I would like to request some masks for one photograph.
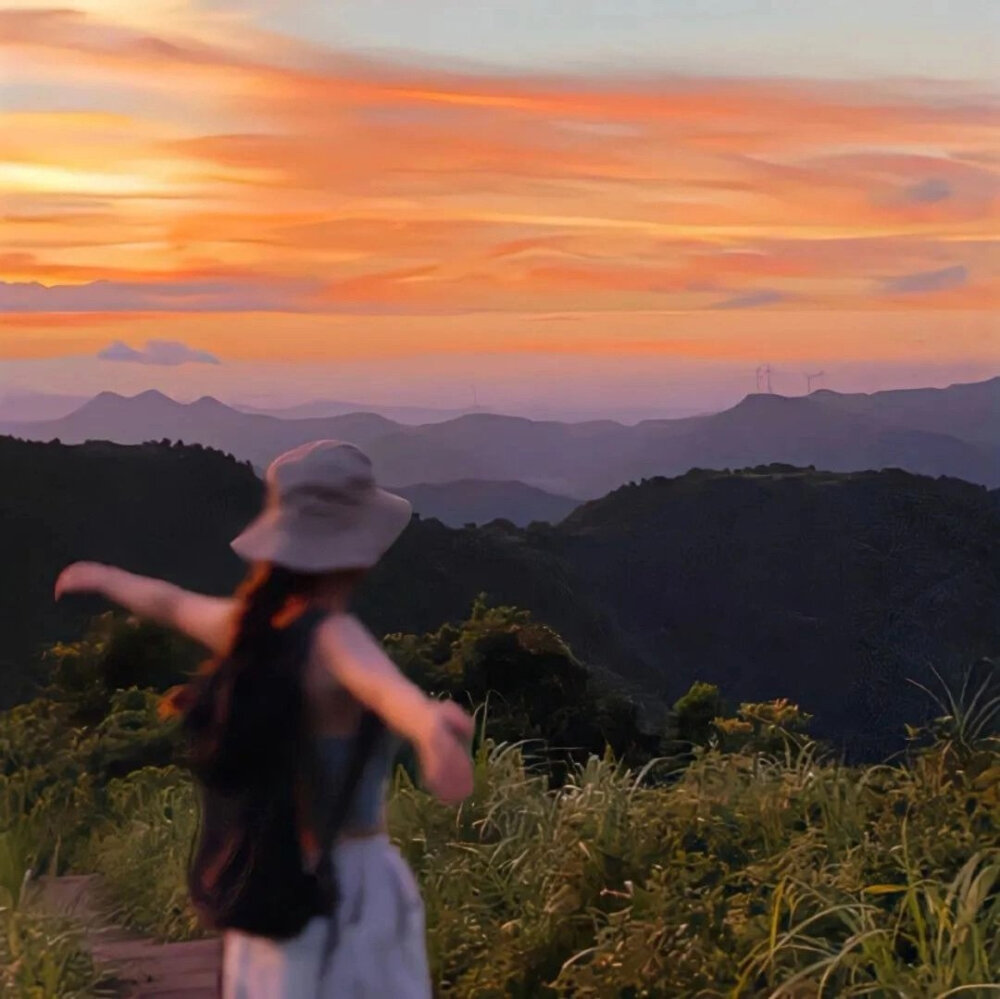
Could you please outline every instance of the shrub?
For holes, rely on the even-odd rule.
[[[391,832],[418,876],[425,900],[432,971],[439,994],[460,997],[656,997],[825,999],[995,996],[1000,967],[1000,743],[995,734],[1000,698],[980,682],[940,698],[940,716],[911,733],[911,750],[891,763],[862,768],[842,765],[807,735],[809,716],[787,700],[742,704],[733,718],[723,717],[718,689],[698,684],[674,706],[674,737],[684,732],[684,757],[644,764],[612,755],[601,720],[614,714],[557,635],[518,611],[478,604],[467,623],[423,636],[398,636],[390,643],[402,666],[434,690],[487,699],[476,744],[474,793],[456,811],[440,806],[415,784],[411,769],[398,768],[388,805]],[[0,889],[8,988],[30,995],[72,995],[96,981],[74,926],[40,915],[24,899],[25,872],[66,862],[101,873],[108,901],[121,923],[164,939],[187,939],[200,933],[185,892],[185,871],[197,823],[196,797],[186,772],[172,765],[173,733],[156,719],[153,691],[104,687],[102,717],[85,725],[78,697],[32,702],[0,716]],[[555,767],[543,741],[549,736],[597,751],[562,753]],[[633,718],[623,700],[623,733]]]
[[[482,596],[475,603],[467,620],[457,627],[450,624],[424,636],[390,635],[386,640],[387,648],[402,670],[424,688],[454,697],[464,704],[490,704],[485,730],[497,742],[524,740],[543,741],[550,749],[550,762],[560,755],[579,761],[610,746],[634,762],[644,762],[659,750],[659,739],[639,729],[637,706],[621,695],[601,687],[560,636],[527,612],[512,607],[490,606]]]
[[[187,865],[198,822],[197,805],[193,787],[181,769],[171,768],[145,768],[108,784],[106,813],[95,831],[88,855],[92,869],[101,874],[107,902],[116,920],[126,927],[151,933],[161,939],[184,940],[202,935],[196,917],[188,900],[186,878]]]
[[[37,830],[30,821],[22,818],[0,831],[0,993],[13,999],[86,999],[111,993],[102,989],[105,978],[95,965],[85,946],[82,927],[71,918],[47,913],[37,904],[32,876],[37,870]]]
[[[606,755],[575,764],[557,787],[522,746],[482,740],[476,753],[474,794],[456,811],[438,805],[399,769],[389,801],[390,830],[419,878],[425,900],[433,974],[441,996],[824,997],[877,996],[897,999],[954,993],[986,999],[1000,967],[1000,804],[996,783],[1000,753],[986,745],[991,763],[968,773],[943,770],[940,745],[896,764],[859,769],[833,763],[803,736],[794,755],[700,750],[686,769],[662,780],[653,765],[639,774]],[[186,939],[199,932],[185,896],[184,871],[196,821],[194,794],[185,774],[176,768],[146,768],[108,784],[105,811],[89,855],[124,923],[162,938]]]
[[[84,637],[73,643],[56,643],[44,655],[50,671],[44,694],[49,699],[67,706],[71,720],[76,723],[96,724],[108,712],[115,691],[136,687],[163,690],[184,680],[196,667],[201,656],[191,643],[158,626],[109,612],[94,619]]]

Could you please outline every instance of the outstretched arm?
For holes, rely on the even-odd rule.
[[[402,674],[368,630],[354,616],[339,614],[326,619],[320,630],[318,645],[324,664],[337,681],[361,703],[378,714],[386,725],[411,742],[417,753],[423,780],[429,791],[444,802],[458,803],[472,791],[472,770],[469,749],[475,723],[454,701],[439,701],[428,697]]]
[[[172,628],[187,635],[215,652],[224,652],[230,638],[235,606],[233,600],[195,594],[162,580],[136,575],[114,567],[97,563],[79,562],[69,566],[60,574],[55,587],[56,600],[69,593],[96,593],[121,606],[138,616]]]

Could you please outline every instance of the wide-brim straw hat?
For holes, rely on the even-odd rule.
[[[266,562],[296,571],[315,573],[372,568],[392,545],[410,522],[412,511],[409,501],[376,486],[370,459],[356,445],[324,439],[301,446],[276,458],[266,472],[267,499],[264,511],[232,543],[233,550],[247,562]]]

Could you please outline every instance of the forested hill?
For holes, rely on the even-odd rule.
[[[1000,511],[993,493],[957,480],[925,478],[898,471],[835,474],[775,468],[736,474],[701,473],[624,488],[571,514],[557,543],[586,579],[600,604],[613,607],[620,628],[639,639],[641,658],[672,676],[711,679],[735,697],[790,696],[820,715],[820,727],[865,734],[897,729],[907,709],[916,717],[922,696],[905,679],[929,680],[928,663],[953,676],[977,657],[1000,654]]]
[[[930,663],[952,677],[978,657],[1000,653],[1000,501],[981,486],[893,471],[836,474],[771,466],[735,473],[701,471],[628,485],[575,511],[562,524],[521,529],[504,522],[454,531],[433,520],[416,520],[364,588],[359,608],[375,630],[424,632],[465,616],[477,593],[527,608],[563,634],[584,661],[614,670],[639,685],[652,701],[670,702],[695,679],[717,682],[732,700],[789,696],[817,715],[817,730],[879,752],[925,709],[925,697],[905,679],[928,679]],[[188,448],[42,445],[0,440],[0,547],[3,571],[4,673],[21,676],[33,652],[48,640],[70,637],[96,605],[53,607],[50,594],[55,571],[69,559],[97,557],[216,592],[233,586],[241,572],[227,542],[255,512],[261,487],[249,468],[217,453]]]
[[[43,643],[78,637],[88,617],[103,606],[95,601],[74,599],[57,606],[52,601],[52,588],[60,567],[78,558],[108,561],[136,571],[159,574],[177,582],[217,592],[229,591],[240,578],[241,564],[228,548],[228,542],[257,511],[262,489],[252,469],[222,454],[197,447],[131,446],[97,443],[75,446],[32,443],[0,437],[0,615],[3,625],[0,665],[3,675],[0,702],[5,705],[24,696],[29,688],[28,676]]]
[[[638,679],[651,694],[669,702],[697,678],[717,683],[735,700],[789,696],[817,715],[817,730],[879,753],[885,738],[898,745],[903,721],[919,717],[927,700],[907,679],[930,680],[930,664],[953,678],[979,657],[1000,654],[1000,508],[996,493],[956,480],[927,478],[896,471],[837,474],[773,466],[736,473],[694,471],[684,476],[632,484],[577,510],[557,527],[538,526],[524,531],[500,523],[456,533],[430,523],[408,533],[386,562],[365,610],[386,627],[401,618],[411,631],[456,614],[477,588],[497,599],[526,606],[564,634],[580,655]]]

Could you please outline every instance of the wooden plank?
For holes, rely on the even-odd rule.
[[[97,901],[99,885],[96,877],[90,874],[40,879],[39,900],[51,911],[74,916],[86,925],[86,942],[97,962],[106,966],[114,974],[122,999],[216,999],[222,955],[222,940],[217,937],[177,943],[163,943],[108,924]]]

